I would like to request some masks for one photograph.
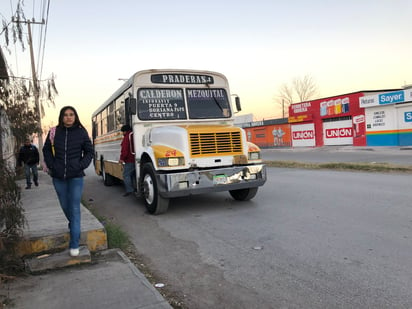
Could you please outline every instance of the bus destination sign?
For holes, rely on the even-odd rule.
[[[195,74],[186,74],[174,73],[170,73],[168,74],[155,74],[151,75],[151,82],[153,83],[164,84],[213,84],[214,80],[212,76],[207,75]]]

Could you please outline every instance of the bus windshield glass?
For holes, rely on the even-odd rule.
[[[187,119],[187,114],[192,119],[204,119],[231,118],[230,108],[226,90],[221,88],[212,89],[198,88],[186,88],[187,107],[188,113],[186,110],[183,93],[183,89],[179,88],[140,88],[137,93],[138,111],[138,116],[140,120],[176,120]]]
[[[182,89],[166,88],[165,89],[159,88],[142,88],[138,90],[138,117],[142,120],[170,120],[187,119]]]
[[[189,118],[193,119],[226,118],[231,117],[230,108],[226,90],[221,88],[211,89],[212,88],[206,89],[205,88],[199,89],[190,88],[186,89],[187,101],[188,108],[189,114]]]

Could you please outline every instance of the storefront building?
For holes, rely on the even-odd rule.
[[[362,146],[366,145],[364,108],[361,108],[359,104],[359,98],[365,96],[365,91],[325,98],[301,103],[291,104],[289,108],[289,122],[291,125],[292,147],[320,147],[326,145],[347,145]],[[368,90],[367,94],[371,93]]]
[[[366,136],[366,144],[369,146],[408,146],[412,145],[412,88],[408,89],[386,92],[375,94],[367,95],[363,97],[359,98],[359,106],[365,110]]]
[[[240,125],[246,132],[247,140],[257,145],[262,148],[283,147],[290,147],[292,143],[291,140],[291,135],[290,126],[287,118],[281,118],[245,123]]]

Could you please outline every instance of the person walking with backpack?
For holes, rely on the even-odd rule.
[[[80,206],[83,189],[83,178],[85,175],[84,171],[90,164],[93,158],[93,147],[87,132],[79,119],[77,112],[73,106],[66,106],[61,109],[58,121],[58,125],[49,132],[43,147],[44,160],[51,176],[53,180],[53,184],[59,200],[61,208],[69,222],[70,237],[69,252],[71,256],[78,256],[79,252],[81,228]]]
[[[18,166],[22,166],[24,163],[24,168],[26,180],[26,189],[31,189],[31,173],[33,176],[33,181],[36,187],[38,184],[38,171],[37,166],[39,163],[39,153],[37,147],[31,144],[31,140],[27,138],[24,144],[20,149],[18,157]]]

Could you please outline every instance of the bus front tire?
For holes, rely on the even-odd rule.
[[[254,188],[250,188],[235,190],[230,190],[229,192],[232,197],[236,200],[241,201],[247,201],[253,198],[257,194],[258,188],[259,187],[252,187]]]
[[[114,183],[114,177],[111,175],[106,173],[104,166],[104,164],[101,164],[101,171],[103,179],[103,182],[105,186],[112,186]]]
[[[142,194],[143,200],[144,198],[145,205],[149,213],[157,215],[166,212],[168,208],[169,203],[169,199],[164,198],[160,196],[159,192],[158,185],[153,166],[151,163],[145,163],[142,170],[142,182],[141,186]]]

